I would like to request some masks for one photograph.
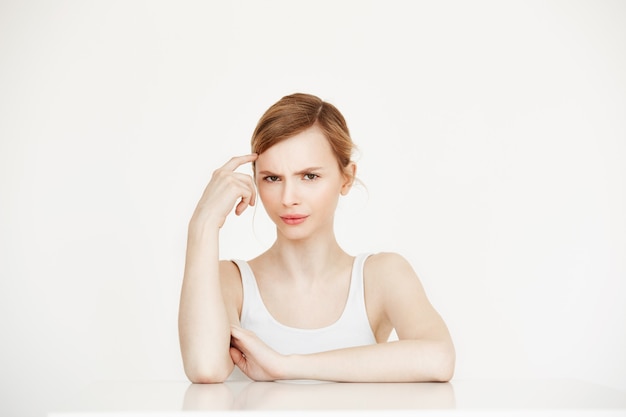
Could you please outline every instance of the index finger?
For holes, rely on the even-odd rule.
[[[254,153],[249,155],[237,156],[232,158],[225,164],[224,164],[222,168],[234,171],[240,166],[246,163],[252,162],[256,160],[259,154]]]

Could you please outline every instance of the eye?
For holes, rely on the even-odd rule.
[[[317,179],[318,177],[319,179],[319,175],[311,173],[308,173],[304,174],[303,178],[308,181],[312,181]]]
[[[279,177],[274,175],[270,175],[263,178],[264,181],[272,183],[275,182],[279,181]]]

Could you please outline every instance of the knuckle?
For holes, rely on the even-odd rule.
[[[228,171],[221,168],[216,170],[213,173],[213,178],[218,179],[227,179],[231,176],[230,175]]]
[[[214,178],[216,178],[222,175],[223,171],[221,168],[213,171],[212,176]]]

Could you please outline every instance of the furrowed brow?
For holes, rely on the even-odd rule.
[[[309,173],[323,171],[323,168],[321,167],[310,167],[299,171],[294,174],[296,175],[303,175]]]
[[[303,175],[308,173],[317,172],[323,171],[323,167],[309,167],[298,171],[293,174],[295,175]],[[264,170],[259,172],[258,171],[258,175],[263,176],[283,176],[280,174],[278,174],[274,172],[266,170]]]
[[[258,175],[263,176],[279,176],[279,175],[270,171],[263,170],[265,171],[259,171]]]

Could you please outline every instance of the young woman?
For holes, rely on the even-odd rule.
[[[189,223],[187,252],[179,315],[180,344],[186,375],[194,384],[226,381],[236,365],[252,380],[306,379],[353,382],[449,381],[454,373],[455,351],[446,325],[430,303],[416,274],[404,258],[394,253],[350,255],[339,246],[333,230],[334,214],[340,196],[349,192],[355,180],[356,166],[351,158],[354,145],[344,118],[334,106],[309,94],[294,94],[283,98],[269,108],[259,121],[252,138],[252,154],[235,157],[214,172]],[[238,216],[259,198],[276,227],[276,240],[268,250],[248,262],[219,260],[219,232],[232,208]],[[253,176],[235,171],[244,164],[252,164]],[[399,340],[387,342],[393,328]]]

